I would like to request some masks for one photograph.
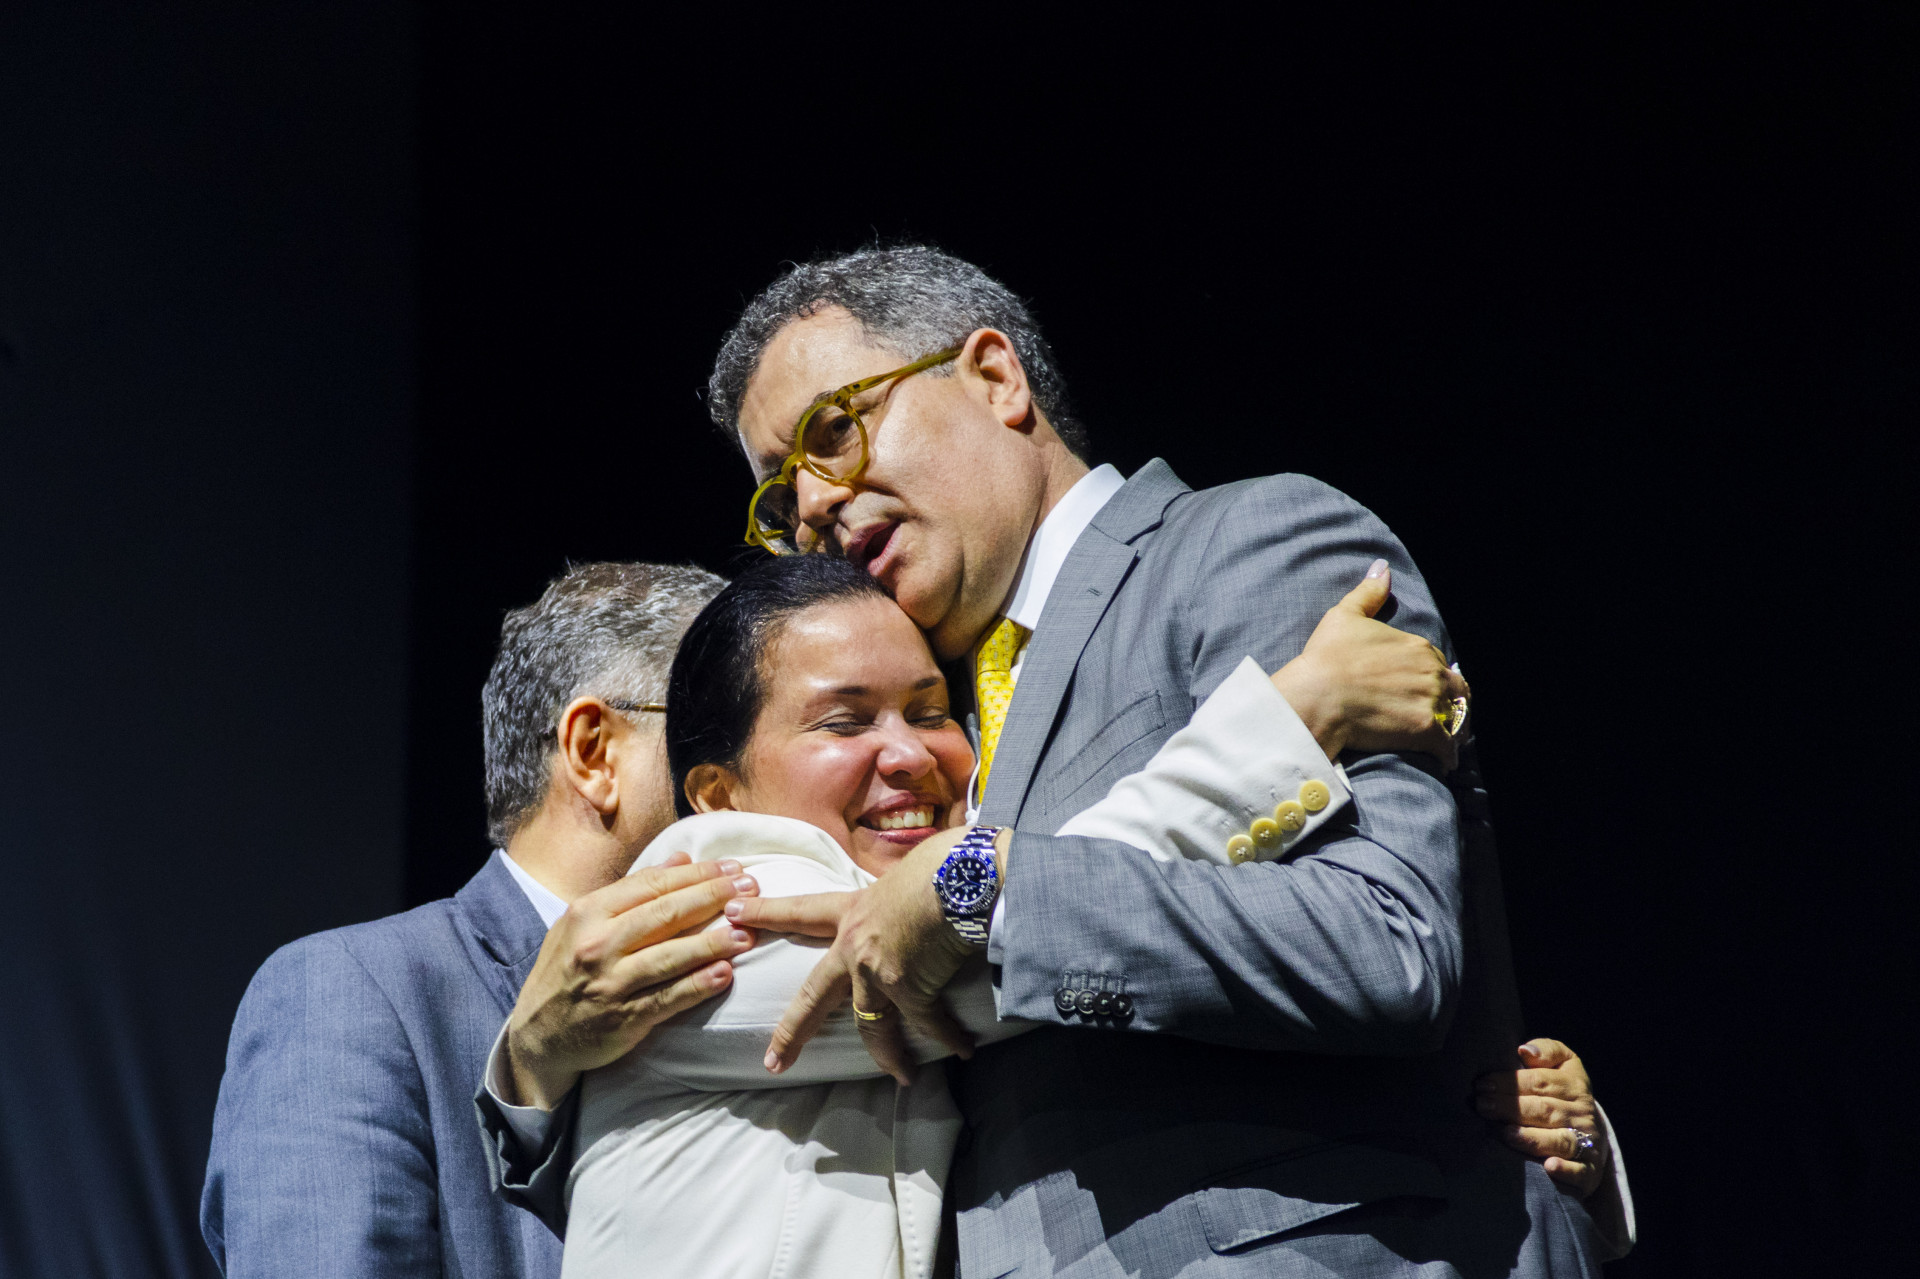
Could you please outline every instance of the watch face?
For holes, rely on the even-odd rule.
[[[994,895],[996,878],[990,856],[968,850],[950,857],[936,874],[935,881],[946,908],[953,913],[964,915],[976,912]]]

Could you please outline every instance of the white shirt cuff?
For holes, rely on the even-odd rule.
[[[1637,1242],[1637,1220],[1623,1155],[1619,1143],[1617,1131],[1613,1129],[1597,1099],[1595,1105],[1599,1122],[1605,1131],[1611,1151],[1611,1164],[1608,1177],[1585,1204],[1591,1219],[1606,1245],[1612,1250],[1611,1260],[1626,1256]]]
[[[553,1113],[535,1106],[519,1106],[505,1102],[507,1071],[505,1047],[506,1026],[504,1023],[489,1054],[484,1077],[487,1092],[523,1148],[523,1153],[529,1157],[537,1155],[545,1146],[552,1129]]]
[[[996,899],[990,919],[987,947],[987,959],[990,964],[1002,964],[1005,947],[1005,892],[1004,887]]]

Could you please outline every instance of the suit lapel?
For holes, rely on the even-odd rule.
[[[467,929],[476,967],[504,1013],[510,1012],[533,965],[546,932],[539,915],[505,865],[498,852],[493,853],[481,871],[461,889],[454,899]]]
[[[982,807],[981,822],[992,825],[1012,825],[1018,822],[1084,648],[1137,559],[1132,540],[1157,525],[1168,503],[1186,489],[1163,460],[1155,459],[1132,477],[1108,502],[1076,541],[1050,591],[1040,622],[1023,656],[1019,678],[996,751]]]

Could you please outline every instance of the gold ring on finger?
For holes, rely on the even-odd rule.
[[[1458,736],[1464,725],[1468,712],[1468,699],[1462,696],[1453,698],[1434,711],[1434,720],[1439,723],[1450,738]]]
[[[886,1009],[878,1012],[866,1012],[854,1004],[853,1009],[855,1015],[859,1020],[867,1022],[876,1022],[883,1019],[886,1015]]]

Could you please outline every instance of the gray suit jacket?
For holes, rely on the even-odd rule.
[[[1051,1026],[983,1050],[951,1076],[968,1127],[951,1181],[964,1279],[1037,1276],[1595,1274],[1592,1228],[1581,1205],[1491,1135],[1467,1104],[1476,1074],[1510,1064],[1521,1036],[1485,798],[1470,760],[1448,780],[1427,756],[1349,756],[1353,805],[1284,860],[1235,866],[1156,859],[1123,844],[1051,833],[1145,763],[1246,655],[1273,670],[1300,652],[1319,618],[1382,556],[1394,567],[1394,624],[1450,648],[1428,590],[1404,549],[1378,518],[1316,480],[1286,474],[1194,493],[1157,460],[1132,477],[1075,543],[1028,648],[983,805],[982,821],[1016,828],[1005,895],[1002,1013]],[[1084,1015],[1066,991],[1113,991],[1119,1015]]]
[[[561,1244],[546,1228],[495,1195],[471,1099],[488,1051],[534,961],[546,929],[497,854],[457,895],[406,913],[301,939],[271,955],[252,981],[237,1013],[219,1097],[200,1219],[206,1242],[227,1276],[320,1277],[461,1276],[545,1279],[559,1274]]]

